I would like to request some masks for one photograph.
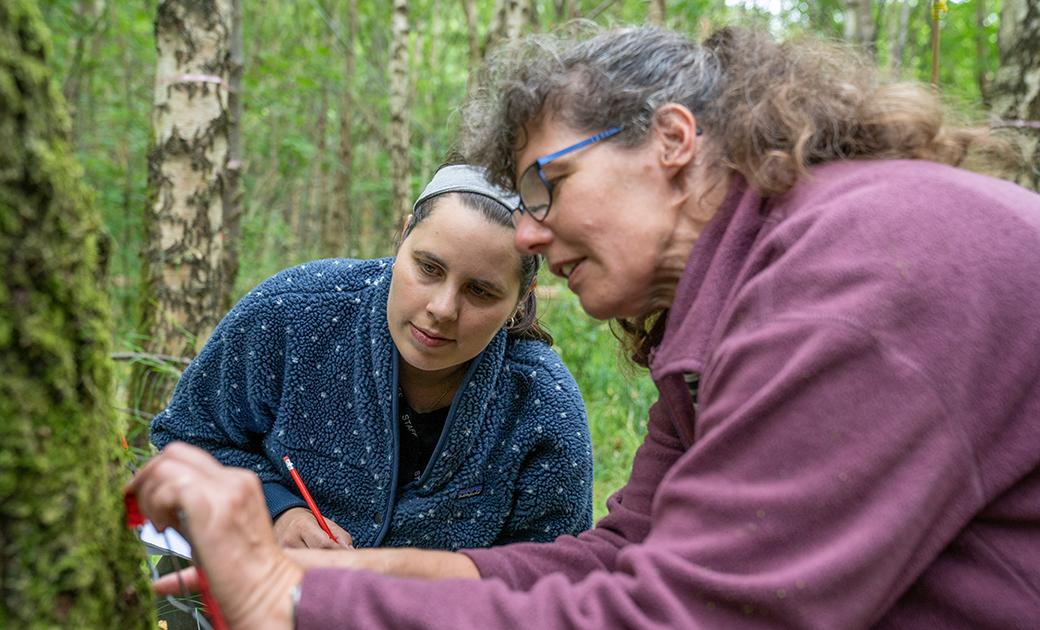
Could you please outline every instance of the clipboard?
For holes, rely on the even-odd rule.
[[[147,521],[140,529],[139,537],[150,554],[161,555],[173,555],[191,561],[192,551],[190,543],[178,532],[173,527],[168,527],[162,532],[157,531],[151,521]]]

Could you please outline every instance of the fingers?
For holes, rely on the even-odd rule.
[[[300,533],[305,547],[312,549],[338,549],[343,547],[340,544],[332,540],[312,519],[312,525],[307,526],[307,528]]]
[[[262,621],[272,619],[272,611],[279,606],[288,607],[289,599],[277,596],[302,579],[302,570],[283,555],[276,543],[259,481],[255,474],[247,470],[224,467],[202,450],[183,444],[171,444],[139,470],[125,490],[135,495],[142,512],[159,530],[174,524],[190,539],[195,559],[208,573],[210,586],[231,627],[260,627]],[[155,583],[156,593],[170,594],[199,588],[198,575],[192,568],[176,576],[165,576]]]
[[[326,523],[330,530],[339,542],[338,546],[347,549],[353,549],[352,536],[344,529],[334,522],[326,518]]]
[[[195,567],[189,567],[178,572],[170,573],[163,576],[153,582],[153,587],[157,595],[164,595],[183,596],[198,592],[199,588],[198,579],[198,575]]]
[[[125,488],[125,492],[134,494],[143,512],[159,530],[179,524],[178,511],[190,508],[183,491],[194,484],[202,484],[220,474],[223,467],[205,451],[183,443],[172,443],[159,456],[152,458],[133,477]]]
[[[143,514],[152,521],[157,530],[161,531],[167,527],[180,525],[179,513],[183,506],[183,495],[186,488],[199,482],[199,474],[181,462],[173,459],[155,458],[134,477],[127,489],[138,498],[138,504]]]
[[[352,549],[352,538],[349,533],[333,521],[325,519],[326,524],[338,541],[333,541],[321,527],[311,512],[304,508],[291,508],[283,513],[275,520],[274,529],[276,537],[280,545],[287,548],[338,549],[344,548]]]
[[[314,521],[308,509],[300,508],[290,508],[278,516],[273,523],[273,528],[278,544],[283,547],[290,548],[307,548],[303,534],[306,530],[307,520]]]

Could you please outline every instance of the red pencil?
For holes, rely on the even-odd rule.
[[[338,543],[338,540],[328,527],[315,502],[303,482],[302,479],[287,454],[283,459],[290,474],[315,519],[321,528],[333,541]]]

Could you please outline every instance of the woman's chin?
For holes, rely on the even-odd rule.
[[[605,301],[594,296],[585,296],[578,294],[579,301],[584,312],[591,317],[598,320],[608,320],[624,316],[616,314],[619,310],[618,305],[611,302]]]
[[[399,351],[402,359],[411,366],[417,369],[428,372],[436,371],[448,367],[443,360],[437,360],[431,357],[427,354],[414,348],[410,348],[404,349],[399,347]]]

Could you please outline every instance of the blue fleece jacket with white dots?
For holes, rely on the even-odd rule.
[[[182,376],[168,407],[152,421],[152,440],[160,449],[175,439],[201,446],[225,464],[251,469],[259,476],[273,517],[291,507],[305,507],[284,465],[282,456],[289,455],[324,514],[352,534],[355,546],[408,546],[454,549],[522,541],[544,541],[585,530],[591,525],[592,457],[586,414],[578,387],[558,357],[545,343],[511,338],[501,331],[474,360],[450,407],[443,433],[421,478],[398,489],[397,352],[387,328],[386,306],[393,259],[355,260],[334,259],[311,262],[280,272],[251,291],[228,314]]]

